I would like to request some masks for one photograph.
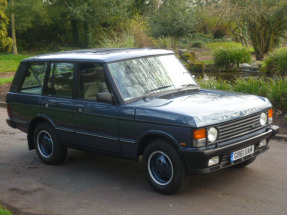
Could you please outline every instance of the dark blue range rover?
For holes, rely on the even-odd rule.
[[[156,191],[168,194],[181,190],[188,183],[190,173],[208,173],[228,167],[243,167],[253,162],[257,156],[267,150],[269,139],[278,132],[279,127],[272,125],[272,107],[268,99],[257,96],[219,91],[201,89],[172,51],[152,49],[95,49],[64,52],[33,57],[22,61],[15,76],[10,91],[7,96],[8,124],[27,133],[29,150],[36,149],[38,155],[43,162],[49,164],[58,164],[66,158],[67,148],[95,151],[137,160],[141,155],[147,180]]]

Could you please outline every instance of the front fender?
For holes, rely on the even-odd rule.
[[[150,130],[143,132],[138,138],[136,142],[137,150],[138,153],[136,154],[140,155],[143,154],[144,150],[152,140],[159,138],[161,138],[167,140],[173,147],[177,149],[180,148],[179,142],[177,141],[175,137],[174,137],[170,134],[162,131],[156,130]]]

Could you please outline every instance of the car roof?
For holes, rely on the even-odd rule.
[[[118,61],[126,59],[136,58],[143,57],[159,55],[174,54],[174,52],[169,50],[158,49],[148,48],[135,49],[131,48],[123,49],[117,49],[92,49],[78,50],[66,51],[55,53],[40,55],[28,58],[21,62],[42,61],[86,61],[105,62],[109,62]]]

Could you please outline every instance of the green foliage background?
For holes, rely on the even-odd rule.
[[[8,38],[7,26],[9,22],[8,19],[8,18],[5,13],[5,10],[7,6],[7,1],[5,0],[0,0],[0,51],[2,50],[11,51],[12,45],[12,40],[9,36]]]
[[[12,215],[10,211],[6,210],[0,205],[0,215]]]
[[[238,78],[233,82],[228,81],[220,79],[211,78],[207,80],[201,79],[197,79],[197,83],[198,82],[202,88],[213,89],[232,91],[250,94],[259,95],[257,96],[267,97],[273,105],[275,107],[281,110],[287,111],[287,78],[282,78],[278,77],[273,79],[271,78],[257,78],[251,77],[247,79],[242,79]]]

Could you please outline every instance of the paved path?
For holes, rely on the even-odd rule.
[[[0,202],[13,207],[26,214],[31,214],[92,215],[104,215],[108,214],[123,215],[151,215],[170,214],[174,215],[201,214],[273,214],[287,214],[287,142],[272,140],[270,150],[257,158],[256,162],[243,169],[228,169],[207,175],[193,176],[190,186],[183,192],[176,195],[166,196],[154,192],[145,181],[141,164],[133,161],[118,159],[106,156],[69,150],[67,159],[63,165],[57,166],[47,166],[40,162],[34,151],[28,151],[27,146],[26,135],[19,131],[8,127],[5,122],[6,110],[0,107]]]

